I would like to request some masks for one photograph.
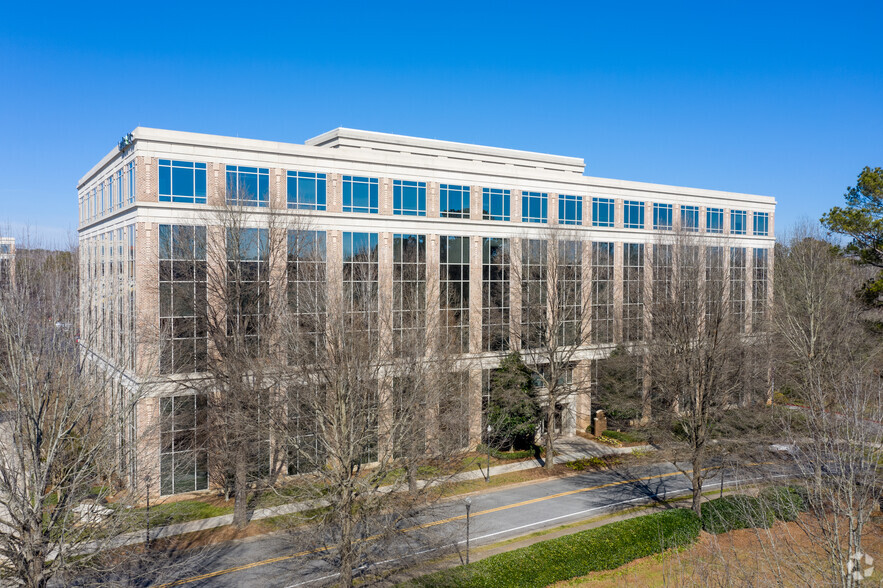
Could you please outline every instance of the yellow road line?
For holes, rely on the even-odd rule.
[[[480,516],[550,500],[586,492],[654,479],[683,475],[680,471],[653,475],[567,491],[481,511],[469,515],[473,517]],[[229,568],[160,585],[155,588],[168,588],[240,571],[271,564],[325,551],[333,548],[333,545],[269,559]],[[467,515],[459,515],[450,518],[434,521],[402,530],[403,533],[414,531],[465,519]],[[747,464],[743,467],[753,467],[763,465],[768,465],[773,462]],[[380,535],[374,535],[360,541],[367,542],[377,539]],[[714,467],[706,467],[703,471],[714,469]]]

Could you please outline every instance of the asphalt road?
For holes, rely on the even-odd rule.
[[[496,542],[586,519],[614,510],[682,495],[690,488],[689,481],[670,464],[659,464],[605,472],[596,472],[471,495],[470,542],[472,547]],[[275,534],[224,544],[201,552],[177,575],[167,576],[153,586],[222,587],[241,587],[252,586],[285,588],[328,585],[336,580],[331,551],[323,548],[323,542],[316,537]],[[429,512],[406,533],[407,545],[400,543],[395,549],[378,544],[369,558],[373,565],[358,571],[371,574],[391,562],[400,563],[407,554],[434,555],[455,551],[465,555],[466,523],[464,498],[444,502]],[[725,471],[724,481],[727,486],[751,482],[761,476],[789,476],[782,466],[766,465]],[[720,477],[707,481],[705,491],[719,487]]]

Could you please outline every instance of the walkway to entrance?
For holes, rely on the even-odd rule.
[[[554,444],[556,456],[555,462],[566,462],[593,457],[600,457],[605,455],[618,454],[625,454],[632,453],[634,449],[643,450],[652,449],[652,446],[626,447],[613,447],[603,444],[578,436],[563,436],[555,440]]]

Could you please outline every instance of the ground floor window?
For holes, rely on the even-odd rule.
[[[324,461],[324,447],[319,437],[319,426],[318,399],[325,396],[324,388],[317,388],[309,389],[294,386],[288,389],[289,414],[288,419],[288,474],[293,475],[306,473],[316,470]]]
[[[205,398],[197,395],[185,395],[160,399],[161,430],[160,465],[160,493],[166,495],[208,489],[208,461],[204,441],[204,432],[206,407]]]
[[[450,388],[439,398],[439,438],[441,443],[440,450],[445,453],[469,448],[469,426],[470,422],[469,399],[469,375],[466,371],[461,373],[453,374]]]

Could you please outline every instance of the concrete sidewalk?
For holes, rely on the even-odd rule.
[[[557,450],[556,463],[565,463],[588,458],[631,453],[635,450],[644,451],[654,451],[652,444],[633,447],[611,447],[580,437],[561,437],[556,443]],[[150,536],[152,540],[231,525],[233,520],[233,514],[184,522],[150,529]],[[259,520],[326,506],[325,501],[313,501],[287,504],[255,510],[251,513],[250,521]],[[490,467],[491,476],[543,467],[543,460],[532,459],[524,461]],[[121,535],[104,548],[113,548],[146,542],[146,530]],[[447,479],[442,483],[466,481],[486,478],[486,469],[480,469],[459,473]],[[387,486],[380,490],[391,491],[395,486]]]

